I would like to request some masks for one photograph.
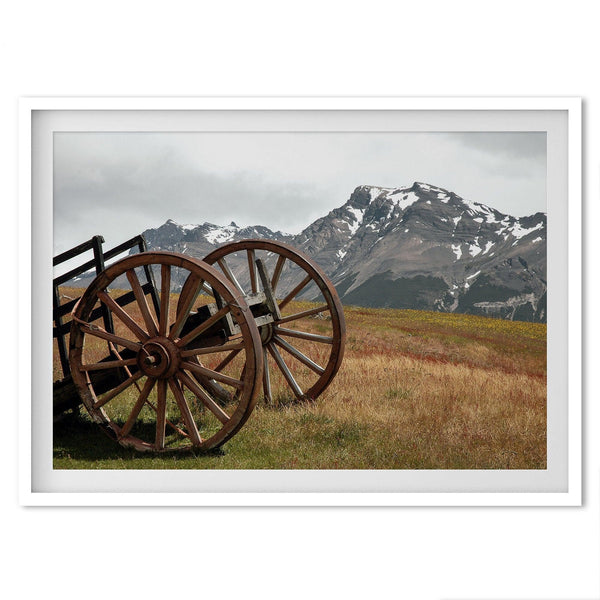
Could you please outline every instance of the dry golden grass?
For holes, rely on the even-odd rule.
[[[546,325],[503,321],[479,317],[404,310],[382,310],[347,308],[348,341],[346,356],[334,383],[318,407],[319,414],[373,428],[402,448],[402,464],[412,468],[546,468]]]
[[[226,445],[224,456],[183,456],[175,460],[158,457],[139,459],[119,449],[77,456],[78,443],[57,439],[54,468],[177,468],[450,469],[546,469],[546,326],[479,317],[404,310],[369,309],[346,307],[347,339],[344,362],[332,384],[314,404],[295,404],[282,378],[275,373],[272,379],[276,406],[259,405],[245,427]],[[323,334],[330,324],[317,319],[307,319],[307,329]],[[302,386],[311,375],[309,370],[301,366],[294,372]],[[295,312],[307,309],[307,303],[295,303],[289,308]]]
[[[428,362],[403,356],[390,360],[388,356],[347,357],[326,402],[321,402],[316,410],[319,414],[350,423],[361,423],[402,448],[402,462],[413,468],[528,468],[545,466],[545,390],[537,378],[460,365]]]

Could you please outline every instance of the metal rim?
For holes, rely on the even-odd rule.
[[[199,260],[168,252],[147,252],[130,256],[106,268],[88,287],[73,312],[69,358],[74,382],[90,417],[122,445],[144,451],[185,451],[193,448],[207,450],[220,446],[237,432],[247,420],[255,405],[262,378],[262,351],[259,332],[243,297],[217,270]],[[161,283],[153,286],[157,294],[152,298],[151,289],[141,285],[135,269],[148,268]],[[114,318],[114,334],[109,333],[100,324],[100,312],[107,309]],[[175,277],[184,281],[176,306],[172,294]],[[235,323],[236,335],[225,335],[220,327],[228,322]],[[214,329],[220,337],[210,337]],[[132,303],[125,305],[127,294]],[[217,306],[209,300],[218,300]]]
[[[204,261],[217,267],[241,293],[248,294],[270,285],[281,315],[269,326],[260,327],[264,358],[263,392],[266,400],[272,402],[269,361],[270,357],[274,369],[280,371],[297,399],[316,399],[332,381],[342,362],[346,335],[343,308],[334,286],[319,266],[303,253],[283,243],[264,239],[253,239],[227,244],[210,253]],[[282,314],[304,290],[318,289],[321,304]],[[310,318],[324,314],[330,323],[330,334],[324,335],[312,332]],[[296,347],[299,342],[306,348],[311,344],[327,348],[325,364],[311,358],[308,352],[301,351]],[[288,284],[285,294],[279,294],[278,284],[285,276],[285,268],[292,265],[298,271],[296,281]],[[312,371],[314,376],[304,391],[293,374],[299,369]],[[258,251],[269,254],[270,267],[265,267],[266,278],[254,265]],[[238,256],[236,269],[232,259],[233,254]]]

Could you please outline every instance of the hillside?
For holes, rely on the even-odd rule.
[[[348,333],[344,362],[328,390],[314,403],[296,403],[282,379],[272,379],[277,403],[269,407],[261,401],[241,431],[225,445],[221,453],[195,456],[141,456],[114,443],[86,418],[68,419],[56,425],[54,443],[54,469],[410,469],[544,469],[546,465],[546,325],[514,322],[474,316],[408,310],[353,308],[345,309]],[[307,309],[306,303],[296,303],[294,310]],[[316,332],[321,323],[314,319]]]

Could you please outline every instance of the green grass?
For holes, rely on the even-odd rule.
[[[65,418],[55,429],[54,469],[84,469],[317,469],[428,468],[402,440],[390,440],[385,431],[371,424],[333,418],[319,413],[315,408],[291,406],[283,409],[268,408],[263,406],[256,409],[243,430],[220,449],[204,454],[194,453],[165,455],[140,453],[121,447],[102,433],[98,427],[85,419],[74,417]],[[450,462],[461,463],[458,455],[450,458]],[[285,432],[286,443],[282,444],[281,430]]]
[[[194,453],[165,455],[140,453],[121,447],[102,433],[98,427],[82,417],[68,416],[55,426],[54,468],[91,469],[245,469],[334,468],[347,467],[348,459],[357,468],[369,468],[369,458],[383,442],[374,430],[370,432],[367,424],[341,421],[318,413],[310,406],[288,406],[284,408],[270,408],[263,406],[256,409],[243,430],[222,448],[205,454]],[[281,445],[281,429],[285,431],[287,444]]]

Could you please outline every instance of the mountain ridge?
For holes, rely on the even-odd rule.
[[[546,237],[547,215],[542,212],[523,217],[514,217],[482,203],[466,200],[453,192],[427,183],[415,181],[411,186],[394,188],[368,185],[357,186],[346,202],[313,222],[295,236],[259,225],[240,227],[233,222],[224,227],[205,222],[200,225],[181,225],[170,219],[160,227],[142,232],[150,249],[170,250],[202,258],[217,246],[247,238],[261,238],[282,241],[296,247],[317,262],[334,282],[343,303],[375,307],[412,308],[487,315],[517,320],[546,321]]]

